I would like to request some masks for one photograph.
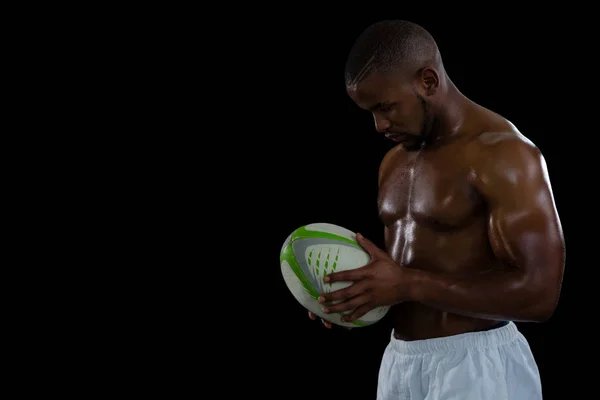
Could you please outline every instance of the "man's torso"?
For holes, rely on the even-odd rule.
[[[471,274],[486,269],[503,267],[494,255],[488,234],[488,216],[485,203],[473,185],[473,177],[477,167],[473,154],[482,141],[489,140],[490,133],[464,135],[443,145],[428,147],[415,151],[407,151],[400,147],[391,150],[381,175],[378,202],[380,218],[385,227],[385,242],[388,253],[400,266],[436,272],[459,274]],[[392,313],[395,334],[398,339],[414,340],[453,335],[461,333],[486,329],[497,325],[498,321],[484,320],[445,312],[416,303],[405,302],[394,306]]]

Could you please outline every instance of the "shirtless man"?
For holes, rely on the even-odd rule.
[[[399,399],[542,399],[542,391],[538,368],[526,340],[513,322],[543,322],[552,316],[559,298],[565,259],[564,240],[544,159],[539,150],[506,119],[466,98],[453,84],[446,73],[435,40],[422,27],[406,21],[383,21],[369,27],[358,39],[350,53],[346,69],[347,92],[357,105],[373,114],[377,131],[398,144],[385,155],[380,165],[378,202],[380,218],[384,226],[386,252],[359,234],[356,240],[371,254],[372,262],[363,268],[329,274],[330,281],[352,281],[352,286],[319,297],[325,312],[348,312],[347,321],[353,321],[377,306],[392,305],[393,331],[381,362],[377,392],[378,400]]]

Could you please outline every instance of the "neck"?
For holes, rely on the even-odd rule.
[[[435,111],[435,116],[433,120],[429,137],[432,142],[447,139],[454,136],[461,131],[469,108],[470,102],[454,85],[447,77],[446,89],[442,100]]]

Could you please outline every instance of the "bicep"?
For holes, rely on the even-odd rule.
[[[557,263],[561,257],[563,248],[558,217],[553,206],[553,202],[547,193],[547,189],[539,187],[536,193],[534,188],[529,188],[533,198],[521,198],[519,203],[509,200],[499,203],[490,208],[488,230],[492,247],[496,255],[507,264],[525,270],[532,270],[537,267],[550,266]],[[506,197],[509,192],[501,196]]]
[[[535,148],[521,146],[517,148],[509,148],[510,152],[503,158],[500,150],[499,161],[484,170],[481,187],[488,205],[489,215],[488,231],[492,248],[499,259],[522,272],[524,276],[538,282],[544,282],[548,279],[559,279],[564,261],[564,246],[560,221],[556,208],[544,158]]]

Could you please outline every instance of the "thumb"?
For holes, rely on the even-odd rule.
[[[373,242],[366,238],[361,234],[357,232],[356,237],[357,241],[365,251],[367,251],[371,257],[372,259],[379,258],[382,254],[382,250],[377,247]]]

